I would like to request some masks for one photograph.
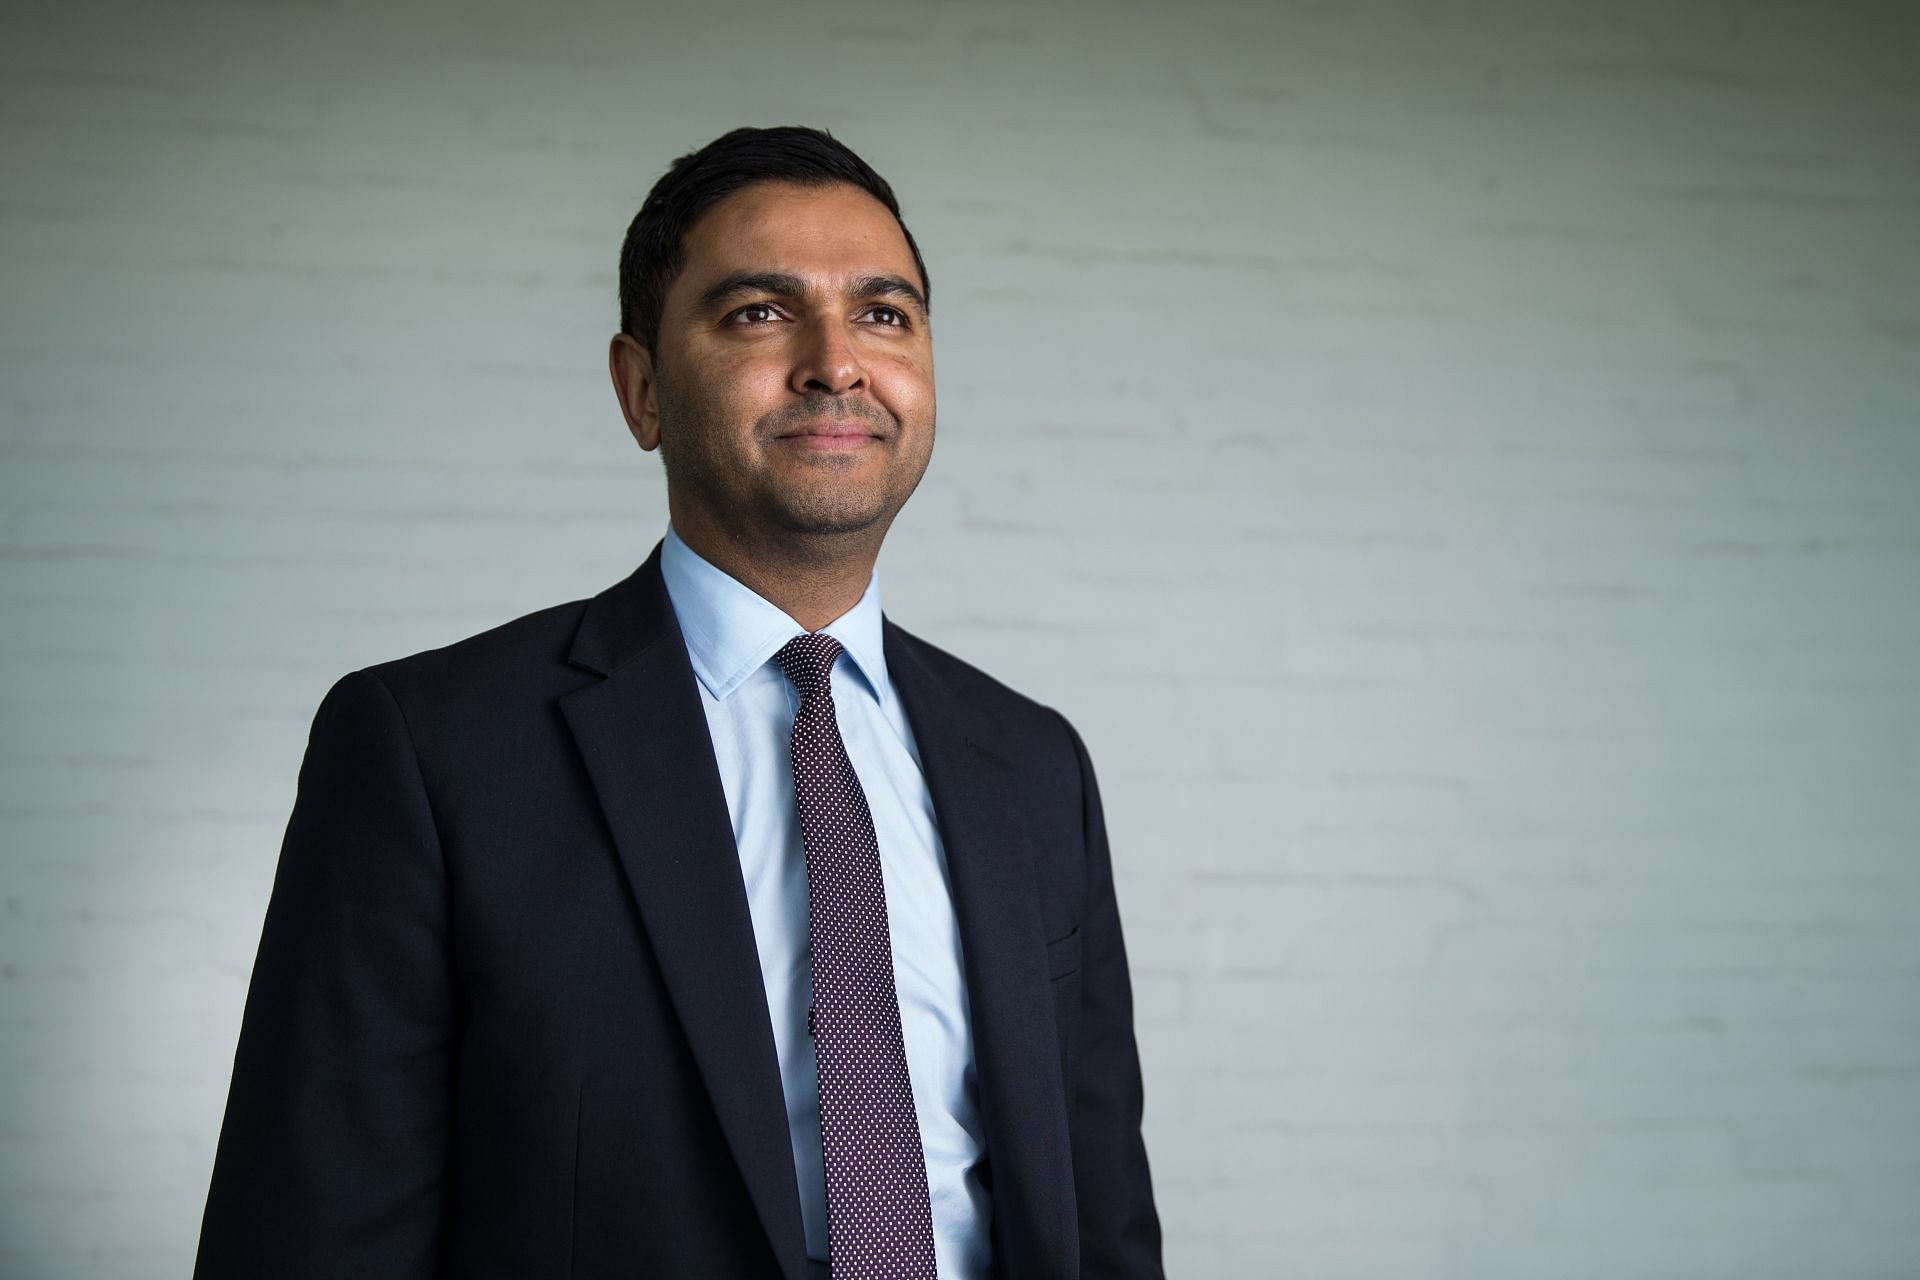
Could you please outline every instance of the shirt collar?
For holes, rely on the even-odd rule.
[[[715,700],[724,700],[804,628],[778,607],[698,554],[682,540],[669,522],[662,544],[660,567],[697,678]],[[839,641],[869,695],[883,703],[890,688],[885,665],[880,592],[876,569],[858,603],[821,629]]]

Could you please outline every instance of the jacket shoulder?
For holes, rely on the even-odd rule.
[[[589,600],[583,598],[545,607],[449,643],[371,665],[367,670],[384,678],[408,683],[450,672],[480,672],[506,665],[522,669],[531,660],[547,659],[562,663]]]
[[[974,701],[1023,741],[1032,743],[1065,746],[1078,738],[1070,723],[1059,710],[1019,691],[971,663],[889,621],[887,625],[894,631],[903,650],[921,662],[930,674],[956,692]]]
[[[543,608],[444,645],[369,665],[354,675],[369,675],[379,680],[415,724],[424,718],[489,719],[517,705],[543,702],[586,678],[567,665],[567,653],[589,601],[582,598]]]

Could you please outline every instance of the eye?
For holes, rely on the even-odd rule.
[[[879,305],[869,309],[867,314],[883,325],[891,327],[906,327],[908,323],[907,316],[901,310],[887,305]]]
[[[766,323],[778,317],[778,311],[769,303],[756,303],[740,308],[728,318],[733,321],[753,325]]]

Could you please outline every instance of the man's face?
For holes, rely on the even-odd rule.
[[[935,420],[932,347],[917,265],[893,214],[859,188],[838,184],[816,189],[768,181],[735,193],[704,212],[685,238],[685,266],[667,292],[648,384],[630,421],[643,447],[661,447],[676,525],[700,523],[709,534],[750,541],[796,534],[883,534],[922,477],[932,449]]]

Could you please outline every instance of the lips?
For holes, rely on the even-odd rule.
[[[817,420],[775,437],[792,448],[812,454],[861,451],[881,438],[875,430],[863,422],[838,420]]]
[[[851,437],[876,438],[876,433],[865,423],[834,421],[809,423],[795,430],[782,433],[779,438],[847,438]]]

